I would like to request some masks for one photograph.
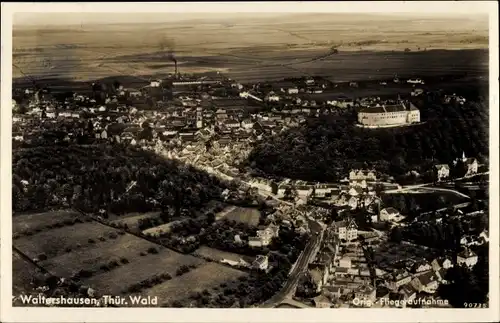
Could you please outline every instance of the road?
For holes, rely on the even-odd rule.
[[[309,241],[304,250],[300,255],[293,269],[284,285],[280,291],[279,291],[272,297],[264,303],[258,307],[265,308],[273,308],[278,305],[286,299],[291,298],[292,294],[294,291],[302,274],[307,270],[307,266],[314,258],[321,244],[323,234],[322,232],[315,235],[313,232],[313,237]]]
[[[430,214],[436,212],[441,212],[446,211],[446,210],[451,208],[456,209],[464,208],[470,205],[472,203],[468,202],[463,202],[465,203],[460,203],[449,207],[445,207],[440,209],[430,211],[421,213],[420,214],[419,216]],[[418,217],[417,218],[413,221],[417,221]]]
[[[419,189],[428,191],[441,192],[448,192],[459,196],[463,198],[470,198],[470,197],[462,193],[455,190],[451,189],[436,187],[428,187],[428,185],[432,185],[432,183],[424,183],[426,184],[421,184],[404,186],[400,188],[392,190],[387,190],[383,192],[388,194],[395,193],[409,193],[409,191]]]

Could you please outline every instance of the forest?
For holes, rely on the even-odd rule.
[[[65,207],[73,207],[86,212],[96,212],[101,209],[117,214],[132,212],[145,212],[155,209],[179,214],[182,209],[198,209],[212,199],[218,199],[226,186],[216,178],[187,165],[183,165],[173,160],[167,160],[150,152],[124,145],[100,144],[102,145],[89,145],[51,146],[13,150],[13,178],[12,195],[14,212],[43,211]]]
[[[437,164],[450,164],[464,152],[469,157],[477,157],[480,163],[488,163],[489,130],[488,125],[488,105],[487,98],[480,96],[474,101],[468,101],[463,105],[453,100],[445,104],[441,93],[431,92],[412,102],[420,109],[423,124],[404,128],[366,129],[356,127],[352,115],[342,115],[324,116],[320,118],[310,118],[305,124],[263,140],[252,151],[247,161],[249,166],[271,175],[309,181],[337,181],[347,176],[351,169],[371,167],[382,173],[394,176],[401,176],[413,170],[423,174]]]

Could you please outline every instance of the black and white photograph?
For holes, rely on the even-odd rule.
[[[264,315],[274,309],[314,314],[321,308],[324,316],[365,312],[369,309],[384,309],[406,314],[402,321],[411,321],[414,308],[438,312],[465,308],[498,319],[498,280],[498,246],[498,64],[498,23],[496,2],[400,2],[319,3],[325,11],[303,2],[226,4],[186,4],[149,4],[49,3],[45,9],[26,3],[10,11],[11,43],[2,37],[2,223],[9,230],[2,240],[2,273],[11,277],[11,285],[1,284],[12,296],[11,309],[29,311],[34,308],[113,309],[125,308],[144,309],[251,309]],[[252,319],[252,312],[236,312],[242,321]],[[467,320],[481,320],[479,313]],[[468,316],[457,315],[456,322]]]

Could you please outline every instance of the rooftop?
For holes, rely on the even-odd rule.
[[[418,109],[411,103],[399,103],[401,104],[382,105],[378,105],[364,108],[359,111],[361,113],[390,113],[406,111],[418,111]]]

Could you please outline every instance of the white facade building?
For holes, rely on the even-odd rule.
[[[389,127],[406,125],[420,122],[420,112],[412,103],[406,102],[394,105],[378,105],[360,110],[358,114],[358,123],[367,127]]]

